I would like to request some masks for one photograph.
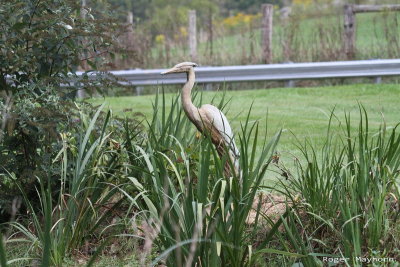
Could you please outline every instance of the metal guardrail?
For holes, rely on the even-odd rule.
[[[252,81],[267,81],[290,80],[313,79],[339,78],[362,77],[372,77],[395,76],[400,75],[400,59],[390,59],[386,60],[341,61],[331,62],[300,63],[257,65],[229,66],[207,67],[198,67],[195,69],[196,73],[196,83],[202,83],[241,82]],[[186,80],[186,75],[182,73],[165,75],[159,74],[166,69],[136,69],[134,70],[126,70],[110,71],[110,73],[121,79],[121,83],[136,86],[170,84],[183,84]]]

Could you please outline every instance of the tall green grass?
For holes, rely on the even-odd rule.
[[[114,174],[116,158],[119,156],[118,152],[109,148],[110,134],[107,129],[111,114],[109,111],[106,115],[104,122],[99,132],[95,131],[96,122],[103,107],[100,107],[89,121],[86,114],[82,113],[80,118],[84,129],[86,129],[76,142],[65,134],[62,134],[63,146],[57,157],[53,160],[54,164],[61,164],[61,177],[59,183],[59,192],[52,192],[52,181],[38,176],[38,183],[37,194],[40,201],[40,207],[36,207],[34,202],[30,199],[24,190],[20,187],[24,202],[28,210],[31,223],[13,222],[9,224],[16,230],[16,235],[22,235],[24,240],[11,238],[9,242],[28,242],[30,246],[26,254],[31,255],[38,255],[42,266],[63,266],[65,259],[78,249],[81,249],[85,241],[102,240],[101,231],[105,231],[104,222],[110,212],[121,204],[117,188],[109,183]]]
[[[194,132],[188,129],[194,127],[184,116],[178,103],[179,96],[173,99],[170,111],[165,113],[164,94],[160,104],[156,98],[154,117],[150,123],[150,134],[149,141],[145,147],[132,147],[131,154],[141,161],[143,170],[140,176],[130,178],[140,195],[130,200],[140,210],[145,211],[142,216],[149,230],[146,236],[148,244],[155,245],[160,253],[152,262],[152,266],[164,261],[169,266],[193,266],[197,265],[208,266],[252,266],[258,259],[251,241],[258,232],[249,230],[246,220],[251,210],[265,173],[275,151],[280,135],[280,131],[269,141],[264,138],[260,157],[256,158],[256,146],[259,136],[258,122],[250,123],[248,116],[236,138],[241,148],[240,162],[243,182],[241,185],[239,177],[225,177],[223,173],[225,158],[220,159],[209,137],[196,138]],[[157,115],[160,110],[162,115]]]
[[[393,241],[397,216],[393,208],[399,196],[398,179],[400,155],[400,138],[396,127],[392,129],[383,124],[376,134],[369,129],[367,111],[360,105],[360,121],[358,127],[358,134],[354,136],[354,124],[346,114],[343,125],[333,112],[329,118],[323,149],[319,150],[312,142],[299,143],[298,148],[303,156],[295,166],[296,173],[289,174],[289,181],[282,181],[280,192],[287,196],[286,211],[278,220],[273,220],[261,212],[261,201],[256,210],[256,222],[252,225],[246,225],[246,219],[253,207],[258,191],[262,189],[262,179],[275,151],[280,132],[268,142],[264,136],[259,158],[255,158],[259,134],[258,124],[249,122],[249,113],[236,137],[241,151],[240,165],[243,177],[243,184],[235,177],[225,178],[222,171],[225,159],[219,159],[208,137],[195,138],[189,122],[184,118],[176,97],[172,102],[171,109],[166,112],[164,100],[154,106],[156,115],[160,109],[163,116],[155,115],[149,124],[151,135],[145,147],[132,147],[131,153],[142,168],[141,175],[130,178],[138,193],[138,197],[131,199],[132,204],[143,212],[142,220],[146,222],[148,244],[161,253],[152,261],[153,265],[163,261],[169,266],[190,266],[194,265],[215,266],[251,266],[255,264],[266,264],[266,254],[276,259],[281,254],[281,263],[292,264],[298,261],[305,266],[323,266],[322,257],[347,257],[349,266],[360,265],[356,257],[381,256],[392,256],[397,242]],[[260,221],[264,220],[270,227],[259,245],[255,245],[252,241],[260,238]],[[339,121],[339,127],[332,127],[335,121]]]
[[[298,140],[298,147],[302,155],[297,162],[292,173],[287,169],[287,179],[281,181],[279,188],[262,183],[276,154],[277,146],[281,135],[280,131],[268,139],[258,122],[250,120],[251,108],[241,124],[235,139],[240,149],[240,162],[241,178],[224,176],[224,166],[230,157],[219,157],[209,137],[196,134],[195,128],[186,117],[181,108],[179,94],[172,99],[168,109],[164,93],[155,97],[153,117],[148,123],[148,131],[141,142],[136,141],[137,131],[126,122],[121,140],[113,140],[109,126],[111,113],[104,114],[104,122],[98,127],[102,106],[90,118],[82,112],[80,120],[85,131],[76,139],[62,133],[63,146],[53,163],[62,165],[59,185],[55,188],[52,180],[39,177],[36,190],[39,201],[39,206],[21,189],[30,222],[22,219],[9,224],[16,230],[4,243],[0,234],[0,264],[6,266],[16,262],[38,261],[42,266],[64,266],[67,259],[77,251],[84,251],[86,241],[93,247],[93,255],[86,265],[93,266],[110,238],[125,237],[142,238],[141,251],[135,249],[141,265],[196,266],[290,266],[295,263],[305,266],[325,266],[322,257],[347,257],[346,266],[362,266],[356,257],[397,257],[396,250],[400,245],[398,234],[400,155],[400,137],[398,126],[388,127],[384,121],[379,129],[369,127],[369,119],[366,110],[360,105],[357,124],[347,112],[342,122],[332,111],[322,149],[308,140]],[[284,210],[274,219],[263,210],[264,200],[258,192],[266,190],[286,197]],[[23,257],[6,260],[6,246],[24,242],[30,245]],[[116,226],[108,220],[112,211],[122,211],[129,222],[123,228]],[[129,234],[132,223],[140,226],[141,234]],[[116,185],[110,182],[117,177],[129,182]],[[223,110],[227,101],[223,98],[216,105]],[[196,104],[201,104],[202,94],[196,96]],[[250,225],[248,218],[251,212],[255,219]],[[120,207],[125,199],[129,205]]]
[[[333,112],[329,123],[325,145],[320,154],[309,142],[299,148],[303,153],[303,163],[298,163],[298,174],[293,175],[289,184],[283,184],[284,190],[290,198],[294,199],[296,194],[301,193],[302,203],[294,205],[293,216],[297,216],[297,222],[291,222],[292,227],[301,223],[304,235],[289,240],[293,245],[305,241],[309,244],[308,252],[336,254],[336,257],[345,257],[347,266],[359,266],[363,265],[356,257],[396,257],[394,252],[398,243],[393,235],[396,231],[398,209],[395,204],[399,198],[400,148],[400,135],[398,131],[398,124],[394,127],[387,127],[384,121],[377,132],[372,132],[369,128],[367,111],[360,105],[360,116],[357,135],[351,129],[352,122],[350,115],[346,114],[341,134],[333,134],[330,129],[332,124]],[[308,263],[302,262],[307,266],[313,266]],[[297,253],[304,253],[303,249]]]

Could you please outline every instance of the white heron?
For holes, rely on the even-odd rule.
[[[215,106],[208,104],[204,104],[199,108],[194,105],[191,99],[191,92],[195,82],[195,73],[194,68],[198,64],[191,62],[184,62],[176,65],[170,69],[161,73],[162,74],[179,73],[187,73],[187,80],[182,89],[181,99],[183,108],[187,116],[200,132],[204,134],[210,133],[211,139],[217,150],[220,157],[222,157],[228,151],[230,160],[233,164],[235,174],[239,178],[239,151],[235,143],[232,129],[225,115]],[[233,175],[229,162],[227,161],[224,167],[225,174],[231,176]]]

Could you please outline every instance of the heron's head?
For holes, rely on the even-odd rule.
[[[185,72],[189,72],[189,70],[193,68],[199,66],[195,63],[191,62],[183,62],[176,65],[170,69],[167,70],[161,73],[162,74],[178,73]]]

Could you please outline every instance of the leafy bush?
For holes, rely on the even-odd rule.
[[[9,223],[16,231],[10,238],[8,242],[29,242],[29,248],[25,255],[36,258],[42,262],[43,266],[63,266],[66,258],[71,256],[73,252],[81,249],[86,242],[96,242],[92,252],[85,252],[90,254],[96,251],[96,255],[100,252],[102,247],[101,243],[112,235],[112,226],[108,220],[111,218],[110,214],[121,206],[123,199],[116,186],[110,182],[121,183],[126,175],[123,167],[126,156],[122,149],[123,144],[118,143],[113,139],[112,128],[108,125],[112,122],[110,110],[99,126],[97,122],[101,115],[101,106],[89,121],[85,113],[81,112],[80,121],[84,130],[77,138],[66,133],[61,133],[62,147],[56,157],[51,159],[54,165],[60,165],[60,183],[53,187],[50,179],[44,176],[38,176],[38,183],[37,196],[40,200],[39,205],[28,196],[15,175],[11,177],[18,186],[28,210],[29,228],[24,220]],[[21,238],[17,239],[13,235],[17,235]],[[57,195],[52,191],[56,189]],[[25,260],[23,258],[14,260]]]
[[[37,176],[55,181],[59,178],[60,169],[52,164],[52,160],[61,148],[62,144],[59,132],[68,131],[73,135],[79,132],[79,127],[75,127],[78,111],[72,102],[79,85],[91,90],[95,88],[100,89],[104,84],[97,79],[91,80],[85,75],[81,78],[75,77],[75,83],[71,84],[71,76],[82,64],[87,64],[94,68],[103,62],[103,56],[110,52],[113,39],[112,31],[117,25],[102,14],[92,14],[90,9],[83,10],[76,1],[64,0],[41,1],[19,0],[8,0],[1,2],[0,15],[2,37],[0,41],[0,160],[0,222],[8,219],[3,213],[9,213],[11,199],[18,194],[18,190],[8,178],[8,172],[12,172],[29,195]],[[86,20],[82,16],[81,12],[86,12]]]

